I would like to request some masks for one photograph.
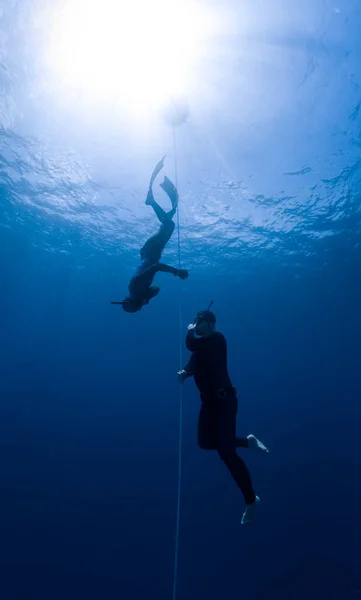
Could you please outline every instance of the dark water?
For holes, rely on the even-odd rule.
[[[240,393],[239,432],[257,434],[271,450],[270,456],[245,455],[261,502],[257,524],[241,528],[242,498],[215,455],[199,451],[195,438],[199,401],[192,381],[184,387],[183,475],[178,600],[233,598],[275,600],[361,597],[360,377],[361,297],[360,195],[361,9],[357,1],[277,1],[203,3],[205,8],[226,16],[224,26],[210,41],[188,94],[191,112],[188,123],[177,130],[182,264],[191,271],[186,283],[160,274],[161,295],[138,315],[126,315],[108,300],[121,299],[138,260],[139,247],[156,229],[156,220],[144,201],[149,176],[156,161],[168,151],[167,174],[174,178],[174,157],[171,133],[156,116],[140,122],[81,93],[72,95],[51,79],[43,64],[47,26],[44,11],[56,9],[52,2],[6,2],[0,9],[0,292],[0,471],[0,600],[47,600],[171,598],[177,489],[179,391],[175,376],[179,366],[179,307],[182,303],[182,338],[196,311],[213,299],[219,328],[228,339],[230,374]],[[176,235],[164,254],[164,261],[177,265]]]

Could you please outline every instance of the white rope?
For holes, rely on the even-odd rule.
[[[174,565],[173,590],[172,600],[176,600],[177,592],[178,571],[179,553],[180,514],[181,500],[182,466],[183,425],[183,388],[181,385],[180,389],[179,412],[179,431],[178,454],[178,472],[177,495],[176,527],[175,536]],[[182,333],[183,329],[182,324],[182,295],[180,289],[179,300],[179,355],[180,369],[183,368],[182,341]],[[175,128],[173,125],[173,140],[174,152],[175,174],[175,181],[177,192],[178,190],[178,170],[176,146],[176,137]],[[177,212],[178,249],[178,268],[181,269],[181,255],[180,232],[179,206]]]

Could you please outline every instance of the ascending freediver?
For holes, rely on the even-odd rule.
[[[178,379],[182,384],[188,377],[193,377],[200,394],[201,402],[198,424],[198,444],[200,448],[207,450],[216,450],[243,495],[246,506],[242,518],[242,524],[252,523],[256,517],[257,504],[259,500],[254,491],[250,474],[245,463],[237,453],[237,448],[246,448],[268,453],[266,446],[252,434],[242,438],[236,436],[236,418],[238,406],[236,391],[229,377],[227,363],[227,344],[224,335],[215,330],[216,318],[214,313],[210,309],[211,303],[207,310],[200,311],[196,316],[194,323],[188,326],[186,341],[187,349],[192,352],[189,362],[177,375]]]

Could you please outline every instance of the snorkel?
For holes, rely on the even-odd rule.
[[[205,322],[207,322],[213,325],[215,325],[216,321],[216,318],[214,313],[210,310],[213,304],[213,299],[208,305],[206,309],[198,312],[196,316],[194,321],[194,325],[197,327],[200,323]]]

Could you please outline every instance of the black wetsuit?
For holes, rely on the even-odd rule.
[[[234,480],[243,494],[247,504],[254,504],[256,497],[252,485],[250,474],[244,462],[238,455],[236,451],[237,447],[248,447],[248,438],[236,438],[236,418],[238,407],[236,392],[229,377],[227,365],[227,346],[225,338],[221,333],[217,332],[208,337],[196,338],[193,331],[189,331],[186,340],[186,346],[192,353],[190,360],[184,369],[189,376],[193,376],[197,387],[200,392],[202,402],[198,422],[198,443],[201,449],[217,450],[220,457],[229,470]]]
[[[159,231],[148,240],[141,249],[140,254],[142,263],[138,268],[135,275],[131,279],[129,285],[129,299],[139,302],[149,299],[149,291],[156,273],[161,271],[176,275],[179,270],[159,262],[163,251],[173,233],[175,225],[171,219],[164,218],[164,223],[161,224]]]

